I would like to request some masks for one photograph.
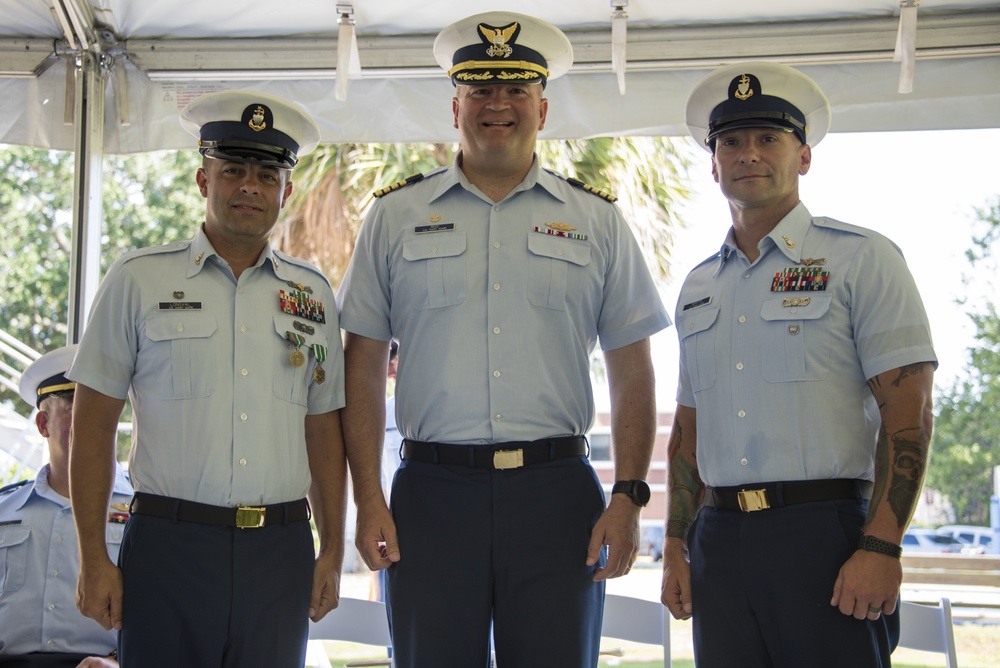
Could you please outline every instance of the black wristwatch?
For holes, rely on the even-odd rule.
[[[642,507],[646,506],[650,499],[651,493],[648,484],[642,480],[622,480],[615,483],[612,489],[612,494],[622,493],[627,495],[635,505]]]
[[[862,535],[858,544],[857,549],[874,552],[900,559],[902,554],[902,550],[901,546],[895,544],[869,535]]]

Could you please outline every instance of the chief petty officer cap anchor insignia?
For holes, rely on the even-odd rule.
[[[206,157],[287,169],[294,167],[299,157],[312,151],[319,142],[320,132],[316,123],[302,107],[278,97],[250,90],[231,90],[205,94],[191,101],[180,114],[180,121],[185,130],[199,139],[199,151]]]
[[[721,132],[733,129],[771,127],[796,134],[800,141],[815,147],[830,129],[831,109],[826,96],[813,80],[797,70],[779,63],[765,62],[748,62],[723,67],[709,74],[696,85],[689,96],[686,109],[686,122],[692,137],[708,150],[714,151],[716,138]]]
[[[65,373],[70,367],[74,359],[77,349],[77,344],[71,344],[46,353],[33,362],[22,375],[18,387],[20,395],[25,402],[39,409],[42,400],[50,396],[57,396],[62,397],[72,395],[75,391],[76,383],[66,378]]]
[[[470,16],[453,23],[440,32],[434,42],[433,51],[438,64],[446,71],[455,85],[464,84],[470,85],[516,83],[539,83],[544,87],[547,82],[564,74],[574,62],[572,46],[565,34],[554,25],[536,18],[516,13],[495,11]]]

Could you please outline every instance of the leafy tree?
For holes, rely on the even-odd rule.
[[[927,478],[927,485],[938,490],[950,501],[956,523],[983,524],[989,523],[989,499],[993,491],[993,467],[1000,465],[1000,421],[996,418],[1000,403],[1000,323],[994,298],[995,292],[992,277],[996,276],[997,262],[1000,258],[1000,196],[989,208],[976,211],[983,230],[982,236],[974,237],[972,248],[966,252],[970,265],[977,270],[974,277],[966,277],[966,283],[973,283],[982,295],[976,301],[982,310],[968,314],[976,328],[976,345],[969,350],[966,378],[955,382],[951,388],[939,393],[931,460]]]
[[[5,234],[0,236],[0,283],[5,297],[0,302],[0,328],[41,353],[66,344],[69,295],[69,275],[72,235],[73,153],[15,147],[0,147],[0,208],[5,218]],[[191,236],[196,225],[203,219],[204,205],[193,179],[201,158],[195,151],[170,151],[127,156],[109,156],[105,161],[102,199],[103,209],[101,275],[115,259],[134,248],[164,243]],[[0,398],[26,415],[30,410],[11,389],[1,388]]]

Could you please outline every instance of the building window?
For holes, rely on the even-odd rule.
[[[591,461],[611,461],[611,435],[608,433],[592,433],[588,436],[590,444],[590,457]]]

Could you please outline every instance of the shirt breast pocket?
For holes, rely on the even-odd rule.
[[[463,303],[467,296],[467,277],[465,253],[468,245],[465,232],[439,233],[403,240],[403,257],[406,261],[405,265],[407,288],[412,291],[417,310],[423,310],[457,305]]]
[[[184,311],[174,311],[148,318],[146,324],[146,336],[154,345],[163,349],[159,373],[164,376],[163,382],[153,384],[154,391],[161,399],[187,399],[211,396],[215,388],[215,344],[214,335],[217,329],[215,317],[209,313]],[[154,350],[155,355],[162,354]]]
[[[761,316],[764,322],[764,335],[762,339],[762,374],[767,382],[777,382],[821,380],[829,373],[831,337],[827,315],[832,304],[832,294],[819,294],[806,297],[780,297],[764,302],[761,309]],[[784,305],[790,300],[800,300],[797,305]]]
[[[282,314],[274,315],[274,326],[276,336],[273,381],[273,394],[279,399],[306,407],[308,401],[309,387],[313,379],[317,363],[314,345],[322,346],[323,350],[328,350],[327,340],[319,330],[317,323],[310,322],[307,326],[313,329],[314,333],[302,332],[295,327],[296,322],[303,323],[302,319]],[[306,341],[297,349],[303,355],[303,363],[296,367],[291,360],[294,349],[286,336],[289,331],[299,333]]]
[[[717,305],[713,307],[701,307],[679,315],[677,326],[681,344],[682,363],[686,369],[692,391],[697,392],[714,386],[717,378],[715,346],[716,326],[720,309]]]
[[[14,526],[0,528],[0,593],[17,591],[23,586],[25,579],[27,555],[27,545],[30,534],[30,528],[21,526]]]
[[[530,253],[527,292],[528,301],[535,306],[564,311],[567,309],[568,297],[574,283],[580,285],[583,281],[571,281],[572,273],[575,268],[589,265],[591,261],[591,247],[589,242],[533,233],[528,236],[528,249]]]

